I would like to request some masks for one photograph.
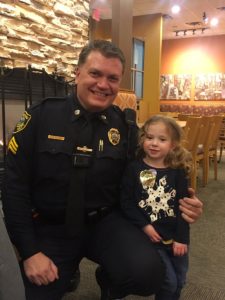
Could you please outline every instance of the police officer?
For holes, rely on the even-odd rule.
[[[123,217],[118,207],[120,180],[128,159],[132,159],[135,151],[137,127],[132,113],[125,114],[111,104],[117,95],[125,65],[125,59],[120,49],[108,41],[92,41],[81,52],[76,73],[76,87],[73,95],[63,98],[49,98],[31,107],[25,112],[16,127],[8,146],[5,192],[3,202],[7,225],[12,239],[22,258],[22,266],[27,300],[59,300],[69,287],[70,281],[82,258],[86,257],[101,265],[103,269],[99,271],[98,282],[102,289],[102,300],[120,298],[129,294],[150,295],[158,290],[163,280],[164,267],[147,237]],[[193,223],[201,213],[202,203],[194,196],[183,200],[182,207],[185,218]]]

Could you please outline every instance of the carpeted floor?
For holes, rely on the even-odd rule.
[[[225,156],[219,166],[218,181],[213,180],[213,174],[211,169],[208,186],[202,189],[200,179],[198,185],[197,194],[204,203],[204,213],[198,222],[191,227],[190,264],[187,283],[183,291],[181,299],[184,300],[225,300]],[[79,287],[76,292],[66,295],[63,300],[99,300],[100,291],[95,281],[94,273],[96,265],[87,260],[83,260],[81,266],[81,281]],[[154,299],[154,297],[148,297],[128,296],[126,300],[146,299],[147,300]]]

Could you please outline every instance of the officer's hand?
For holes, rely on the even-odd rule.
[[[40,252],[24,260],[24,270],[26,275],[30,281],[31,282],[37,285],[47,285],[52,282],[58,279],[58,270],[56,266],[51,259],[50,259],[45,255]]]
[[[185,198],[180,200],[180,209],[182,212],[182,217],[189,223],[193,223],[201,216],[203,209],[203,203],[196,197],[195,192],[192,188],[190,188],[188,189],[190,196],[190,198],[185,197]]]

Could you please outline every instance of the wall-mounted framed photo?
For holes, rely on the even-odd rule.
[[[196,74],[195,79],[195,91],[194,100],[224,100],[225,98],[225,73],[209,73],[205,74]]]
[[[191,98],[191,89],[192,75],[190,74],[165,74],[160,76],[160,99],[163,100],[190,100]]]

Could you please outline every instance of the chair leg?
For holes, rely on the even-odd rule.
[[[203,186],[206,186],[208,182],[209,172],[209,158],[208,154],[206,155],[205,156],[203,160],[203,174],[204,172],[203,177]]]
[[[223,149],[223,144],[221,144],[220,147],[220,151],[219,156],[218,163],[221,161]]]
[[[205,187],[206,185],[206,168],[204,159],[201,161],[202,165],[202,186]]]
[[[216,148],[214,155],[213,154],[214,164],[214,178],[216,181],[218,177],[218,173],[217,158],[217,150]]]
[[[197,173],[197,164],[195,160],[193,162],[193,168],[191,174],[190,183],[191,187],[195,190],[197,185],[196,183]]]

